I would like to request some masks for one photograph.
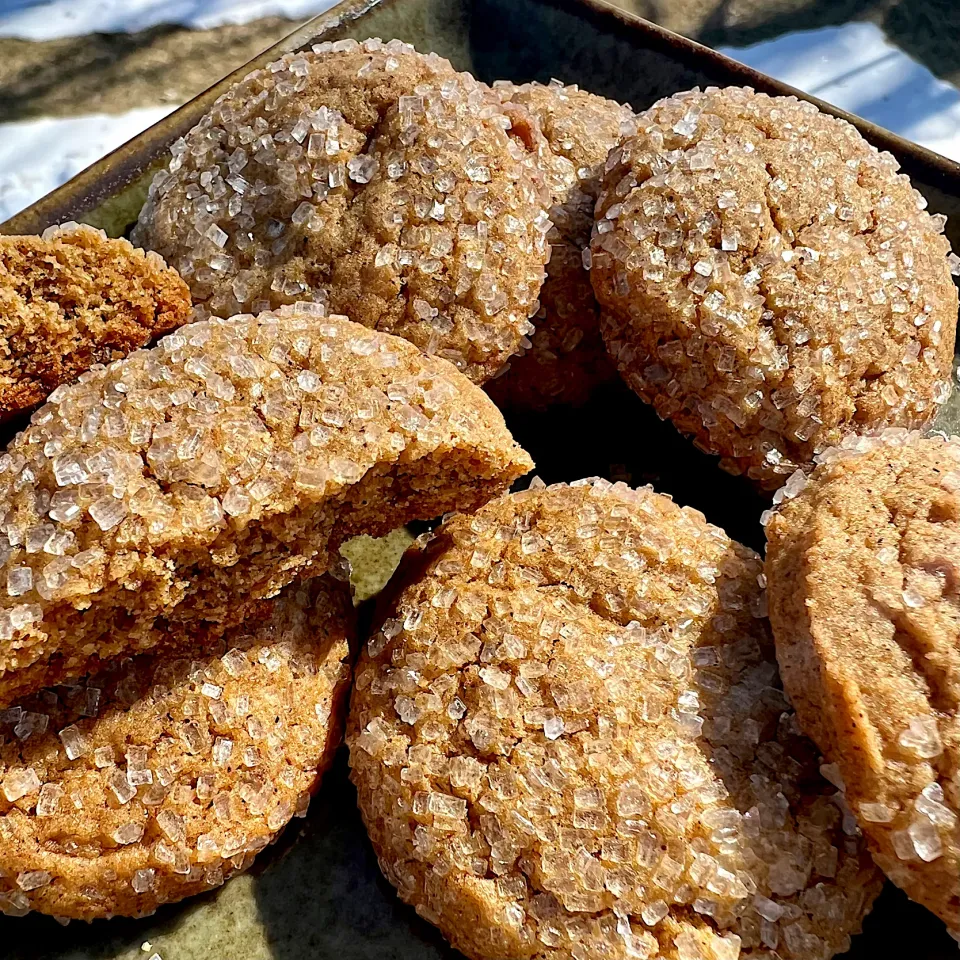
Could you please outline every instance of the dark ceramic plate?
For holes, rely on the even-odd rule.
[[[641,108],[672,92],[699,84],[748,84],[766,92],[802,94],[695,43],[594,0],[346,0],[2,226],[4,233],[33,233],[65,219],[85,220],[119,236],[135,221],[151,176],[165,161],[169,144],[189,129],[231,82],[285,52],[305,47],[317,39],[399,37],[424,50],[434,50],[486,81],[504,77],[519,81],[557,77]],[[457,956],[438,935],[398,901],[381,877],[361,827],[342,755],[303,822],[298,821],[249,873],[207,896],[163,909],[155,917],[138,921],[116,920],[62,928],[43,916],[0,920],[0,956],[20,960],[148,960],[155,951],[165,960],[327,960],[422,960]],[[763,544],[759,517],[766,504],[740,480],[724,474],[624,388],[612,386],[583,410],[517,418],[509,426],[538,462],[538,474],[549,482],[599,475],[653,486],[702,511],[733,536],[761,550]],[[897,956],[928,960],[958,956],[941,923],[888,885],[848,956],[860,960]],[[893,152],[934,209],[955,219],[947,227],[955,248],[960,249],[960,165],[816,100],[822,108],[853,121],[875,145]],[[939,425],[956,423],[953,404]]]

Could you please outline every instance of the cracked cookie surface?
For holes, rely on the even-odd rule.
[[[828,451],[806,485],[797,479],[767,523],[770,611],[784,683],[805,729],[837,768],[851,808],[857,815],[878,865],[911,897],[937,913],[956,934],[960,929],[960,564],[960,441],[890,430],[879,437],[850,440],[842,448]]]
[[[924,426],[949,395],[958,301],[941,217],[932,216],[891,155],[877,151],[849,124],[794,98],[770,97],[745,88],[709,88],[664,99],[638,117],[636,134],[611,153],[597,209],[591,277],[603,309],[602,332],[615,363],[632,389],[730,471],[745,474],[764,488],[775,489],[795,470],[846,435],[886,426]]]
[[[760,559],[688,509],[650,491],[596,481],[536,489],[492,501],[474,515],[449,519],[422,553],[408,555],[387,618],[366,644],[356,671],[347,735],[359,806],[382,868],[401,895],[471,958],[737,958],[823,959],[846,950],[880,886],[880,877],[831,785],[818,775],[816,749],[800,733],[780,686],[758,581]]]
[[[209,644],[200,631],[190,634],[195,647],[187,654],[162,653],[112,661],[102,672],[73,685],[51,688],[0,715],[0,911],[18,916],[34,910],[64,918],[89,920],[113,915],[142,916],[167,903],[210,890],[247,866],[296,814],[302,816],[340,741],[349,677],[354,614],[346,586],[326,577],[286,588],[277,598],[257,604],[244,624]]]
[[[491,378],[521,345],[543,281],[549,223],[536,169],[523,144],[507,133],[511,124],[493,91],[435,54],[421,55],[406,43],[369,40],[320,44],[311,52],[290,54],[246,78],[225,94],[195,129],[173,146],[170,168],[156,177],[133,235],[138,243],[158,251],[180,270],[203,309],[220,316],[312,300],[367,326],[408,338],[426,352],[446,358],[477,383]]]

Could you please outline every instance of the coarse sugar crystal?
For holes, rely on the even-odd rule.
[[[679,940],[690,956],[734,956],[788,940],[815,954],[840,950],[882,882],[859,836],[846,833],[834,789],[818,777],[814,749],[801,736],[780,688],[769,628],[758,612],[760,560],[695,513],[651,492],[602,481],[536,487],[492,502],[473,515],[448,517],[416,561],[417,575],[403,586],[380,631],[361,653],[347,737],[359,804],[387,877],[470,956],[481,956],[491,932],[458,923],[464,878],[494,877],[503,912],[489,922],[505,937],[514,911],[523,910],[531,948],[581,960],[612,955],[602,932],[628,921],[632,945],[649,931]],[[710,940],[711,953],[699,953],[700,916],[727,932]],[[460,799],[455,816],[436,817],[450,793]],[[463,818],[483,839],[449,831]],[[453,589],[456,602],[433,600]]]
[[[280,539],[297,539],[297,558],[280,577],[289,581],[307,561],[317,570],[331,563],[338,545],[323,542],[332,525],[308,521],[305,514],[323,512],[324,497],[361,483],[375,463],[395,464],[405,449],[416,447],[415,463],[426,464],[440,447],[454,451],[447,466],[463,456],[482,460],[462,485],[455,470],[429,468],[430,480],[406,506],[431,512],[495,493],[526,467],[527,458],[512,441],[492,403],[443,362],[425,357],[403,341],[350,323],[291,307],[256,318],[212,319],[184,327],[164,344],[101,369],[67,389],[15,440],[7,457],[18,469],[0,474],[0,494],[23,507],[6,529],[5,596],[0,613],[0,698],[7,699],[85,672],[94,661],[121,654],[125,645],[144,651],[160,640],[162,617],[173,615],[183,596],[167,563],[179,555],[206,587],[196,595],[199,619],[230,624],[257,600],[254,583],[274,582],[245,563],[222,565],[205,548],[222,535],[234,541],[240,558],[279,513],[301,518],[272,528]],[[83,440],[83,430],[92,409],[122,421],[112,435]],[[375,534],[410,517],[389,518],[369,504],[353,522]],[[412,387],[406,403],[388,408],[383,388],[396,379]],[[110,561],[117,549],[133,564],[121,573]],[[81,616],[85,597],[99,610],[98,616]],[[303,538],[295,531],[305,523],[318,534]],[[130,576],[141,577],[137,592],[124,588]],[[152,561],[158,550],[165,558],[160,567]],[[196,548],[198,561],[185,559]]]
[[[446,60],[407,47],[367,49],[319,45],[313,52],[290,54],[247,76],[221,97],[198,126],[174,145],[168,170],[154,180],[134,234],[139,244],[166,252],[190,284],[195,302],[206,312],[223,315],[312,300],[335,312],[349,310],[354,319],[412,340],[421,348],[448,358],[478,383],[490,379],[521,344],[529,311],[539,292],[549,251],[544,230],[548,200],[527,149],[510,133],[511,123],[498,97],[468,74],[455,72]],[[506,280],[498,297],[478,311],[471,278],[454,288],[446,282],[467,255]],[[448,232],[474,220],[478,213],[489,242],[469,252],[444,239]],[[443,329],[410,321],[409,304],[414,297],[426,300],[448,320]],[[347,265],[354,259],[374,260],[382,274],[369,284]]]

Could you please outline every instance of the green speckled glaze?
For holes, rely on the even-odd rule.
[[[163,908],[152,918],[61,926],[47,917],[0,918],[0,960],[149,960],[156,953],[164,960],[431,960],[458,957],[429,925],[401,903],[380,875],[357,813],[343,752],[302,821],[295,821],[249,872],[206,896]],[[603,9],[603,3],[553,0],[348,0],[255,61],[259,65],[323,36],[401,38],[424,50],[435,50],[483,79],[547,80],[555,76],[641,108],[678,89],[706,83],[749,83],[768,92],[786,92],[782,86],[656,29]],[[767,504],[740,480],[724,474],[621,385],[611,385],[582,410],[516,417],[508,425],[537,462],[537,473],[549,482],[599,475],[638,484],[651,483],[680,502],[697,507],[736,538],[760,550],[764,544],[758,517]],[[190,127],[223,87],[218,87],[0,228],[4,233],[36,232],[61,219],[84,219],[119,236],[134,222],[150,178],[170,142]],[[848,956],[854,960],[907,957],[911,960],[957,960],[957,949],[936,919],[888,885]],[[895,151],[933,208],[955,218],[947,230],[960,248],[960,167],[861,124],[868,137]],[[347,547],[357,599],[367,599],[385,582],[411,537],[399,530],[378,543],[362,538]],[[952,398],[938,426],[960,433],[960,396]]]
[[[413,536],[408,530],[400,528],[380,540],[365,536],[357,537],[342,546],[341,551],[351,565],[351,583],[355,602],[359,604],[376,596],[389,580],[397,566],[404,552],[412,544]]]

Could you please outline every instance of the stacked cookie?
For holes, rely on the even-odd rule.
[[[352,605],[333,572],[344,541],[451,513],[406,555],[353,672],[347,738],[361,812],[384,873],[402,896],[470,958],[824,959],[846,950],[883,883],[880,871],[960,930],[959,535],[960,443],[920,436],[948,395],[958,304],[942,227],[897,168],[848,125],[798,101],[737,89],[682,93],[640,113],[572,86],[482,82],[399,41],[323,44],[248,75],[173,149],[132,234],[150,255],[85,230],[9,242],[17,321],[6,336],[24,407],[48,397],[0,461],[0,706],[0,910],[84,918],[148,912],[242,871],[307,802],[340,737],[351,679]],[[766,562],[669,496],[596,479],[505,493],[532,465],[500,415],[583,403],[616,375],[728,470],[775,494]],[[112,284],[97,249],[109,243],[128,267],[137,296],[95,295]],[[46,243],[56,284],[84,282],[87,300],[36,292]],[[110,361],[174,327],[156,346]]]
[[[480,505],[530,468],[529,458],[513,443],[493,403],[448,362],[424,355],[410,343],[341,318],[320,316],[305,306],[188,324],[146,349],[57,388],[0,460],[0,496],[4,504],[0,612],[0,718],[4,725],[0,764],[0,829],[4,837],[0,907],[10,914],[38,910],[76,919],[152,912],[157,905],[214,887],[249,862],[306,804],[339,741],[349,677],[353,612],[345,586],[330,579],[340,544],[357,533],[380,535],[410,520]]]

